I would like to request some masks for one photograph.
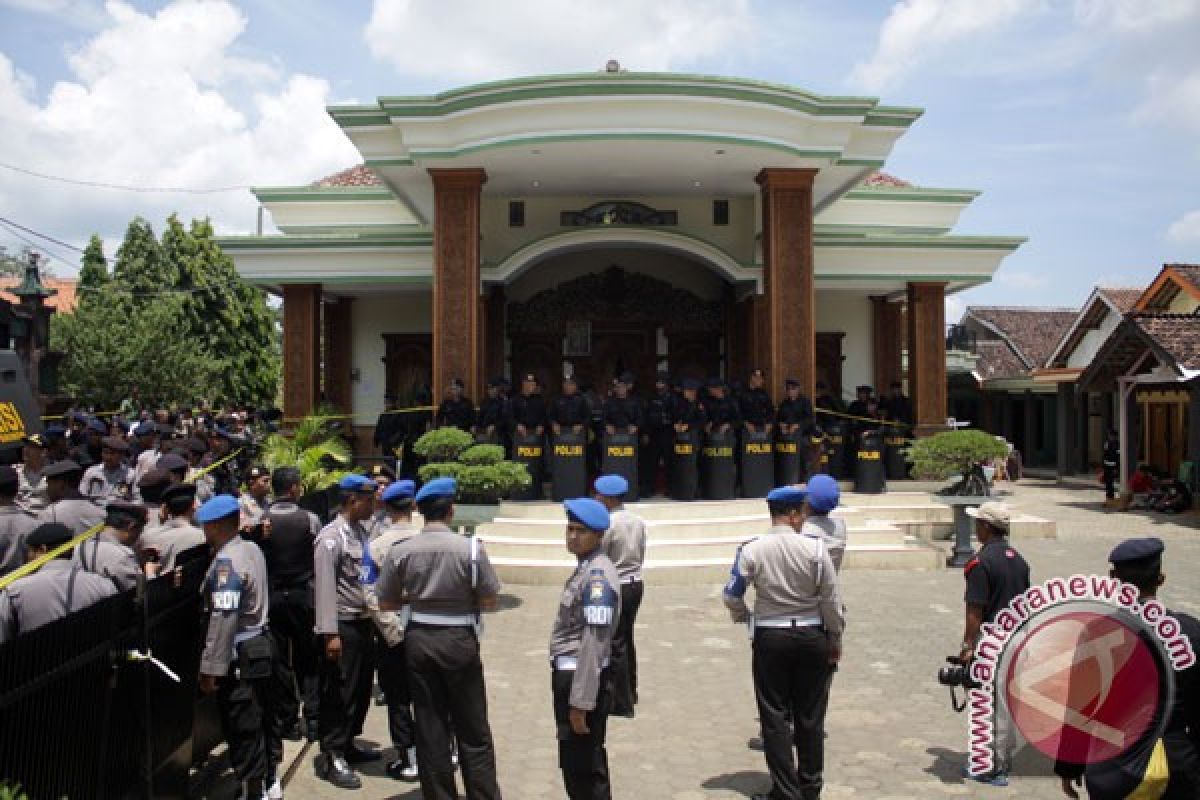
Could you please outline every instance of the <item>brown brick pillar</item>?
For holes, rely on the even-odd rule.
[[[885,296],[872,296],[873,352],[873,377],[876,392],[881,396],[888,390],[893,382],[898,382],[903,379],[902,360],[903,338],[903,309],[901,303],[889,302]]]
[[[815,391],[815,300],[812,226],[813,214],[812,187],[817,170],[804,168],[765,168],[756,176],[762,195],[762,235],[764,259],[764,302],[756,309],[765,312],[765,341],[751,360],[768,371],[768,382],[774,399],[778,402],[782,395],[783,380],[791,376],[800,382],[802,392],[812,398]]]
[[[944,430],[947,416],[947,390],[944,309],[944,283],[922,283],[908,283],[908,300],[907,313],[909,350],[908,378],[917,436],[927,435]]]
[[[451,378],[458,377],[464,381],[468,396],[476,401],[481,397],[480,372],[482,366],[479,255],[481,188],[487,177],[484,170],[476,168],[460,169],[428,169],[434,184],[434,267],[432,301],[433,368],[433,395],[440,398]]]
[[[291,422],[312,413],[319,401],[320,383],[319,358],[321,284],[284,284],[283,289],[283,350],[284,414],[286,422]]]
[[[343,298],[323,304],[324,355],[323,364],[324,393],[325,401],[342,413],[352,413],[352,388],[351,373],[353,366],[352,337],[352,298]]]

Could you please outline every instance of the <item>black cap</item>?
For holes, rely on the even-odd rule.
[[[9,493],[15,492],[19,485],[19,477],[17,471],[12,466],[4,465],[0,467],[0,489],[7,489]]]
[[[695,378],[689,377],[688,378],[684,378],[681,385],[684,390],[698,390],[701,385],[700,381]]]
[[[176,471],[188,469],[188,464],[182,457],[175,453],[169,453],[162,456],[157,463],[158,468],[168,471]]]
[[[784,383],[785,388],[799,387],[800,383],[797,379],[791,378],[787,378]]]
[[[632,372],[624,371],[619,376],[618,381],[626,385],[632,385],[635,381],[635,377]]]
[[[506,384],[506,380],[501,376],[497,376],[490,379],[487,386],[497,388],[502,387]]]
[[[369,471],[369,475],[373,478],[384,476],[391,480],[395,480],[395,474],[394,470],[385,464],[381,463],[373,464]]]
[[[209,449],[207,443],[202,438],[192,437],[187,440],[187,450],[192,453],[201,454],[208,452]]]
[[[64,477],[72,475],[81,475],[84,469],[75,461],[70,459],[66,459],[49,464],[43,471],[43,477],[50,478]]]
[[[862,392],[870,393],[873,391],[872,387],[868,385],[860,385],[856,387],[856,393],[864,393]]]
[[[726,385],[720,377],[714,376],[707,379],[706,386],[709,388],[722,388]]]
[[[669,372],[665,371],[657,371],[655,378],[656,383],[670,384],[670,376]]]
[[[27,546],[33,547],[44,546],[52,548],[70,541],[73,537],[71,529],[62,523],[54,522],[48,522],[38,526],[29,534],[25,541]]]
[[[1123,566],[1130,567],[1140,565],[1149,566],[1160,559],[1165,549],[1164,541],[1156,537],[1142,538],[1125,540],[1116,546],[1111,552],[1108,559],[1114,566]]]
[[[114,500],[107,503],[105,506],[106,513],[110,515],[115,514],[128,515],[145,522],[147,518],[147,510],[144,505],[125,500]]]
[[[247,480],[253,480],[265,477],[270,477],[270,471],[265,467],[261,465],[254,465],[248,469],[245,475]]]
[[[161,501],[165,503],[175,499],[184,498],[195,499],[197,488],[195,484],[182,482],[176,482],[169,485],[161,494]]]
[[[129,444],[123,439],[119,437],[109,436],[102,439],[102,448],[112,450],[123,453],[128,453],[130,449]]]
[[[161,503],[164,490],[175,480],[169,471],[157,467],[144,473],[138,482],[139,491],[144,501],[152,504]]]

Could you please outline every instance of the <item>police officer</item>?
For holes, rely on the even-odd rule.
[[[445,800],[458,797],[451,759],[451,728],[457,740],[467,798],[498,800],[501,796],[496,777],[494,746],[487,715],[487,698],[476,625],[482,611],[495,610],[501,585],[479,540],[461,536],[451,530],[457,484],[452,478],[438,478],[424,485],[416,495],[416,504],[426,523],[420,533],[391,547],[377,589],[381,610],[397,610],[403,605],[410,606],[410,621],[405,634],[405,652],[416,726],[420,787],[424,800]]]
[[[765,372],[760,368],[754,368],[749,375],[748,386],[739,399],[739,410],[747,431],[752,432],[771,432],[775,421],[775,408],[765,387]]]
[[[112,499],[131,500],[134,486],[133,471],[124,461],[129,452],[129,445],[122,438],[112,436],[102,439],[101,461],[85,470],[81,483],[81,489],[84,494],[99,503],[105,503]]]
[[[313,633],[315,624],[313,590],[315,541],[321,530],[321,524],[316,515],[299,507],[297,502],[302,492],[301,475],[297,467],[277,467],[272,474],[272,488],[275,499],[267,511],[270,535],[264,538],[261,545],[268,572],[270,595],[270,632],[276,652],[279,693],[275,708],[280,730],[290,738],[296,738],[300,708],[295,689],[299,688],[303,706],[304,733],[310,741],[318,740],[318,653]]]
[[[804,521],[801,534],[822,539],[839,574],[848,541],[848,533],[844,519],[831,517],[830,512],[837,508],[840,502],[840,488],[836,480],[826,474],[813,475],[806,485],[807,497]]]
[[[738,427],[741,422],[741,417],[737,403],[726,395],[726,385],[720,377],[711,377],[707,383],[708,395],[703,402],[708,421],[708,431],[715,434],[724,434]]]
[[[559,750],[559,762],[567,795],[572,800],[601,800],[612,797],[605,744],[607,720],[612,705],[610,654],[613,638],[622,612],[617,572],[600,542],[611,521],[604,504],[586,497],[564,501],[567,518],[566,539],[568,551],[577,558],[577,567],[565,585],[550,641],[549,651],[552,668],[552,692]]]
[[[785,436],[790,436],[797,433],[805,434],[811,431],[814,421],[814,416],[812,404],[808,397],[802,394],[799,380],[788,378],[785,382],[785,397],[781,401],[776,413],[776,418],[780,433]]]
[[[367,599],[372,608],[372,615],[383,644],[378,663],[379,682],[386,698],[389,732],[396,756],[384,769],[392,779],[415,780],[418,774],[414,729],[404,647],[404,622],[396,611],[380,611],[375,584],[370,584]],[[385,564],[392,546],[416,535],[417,529],[411,521],[416,485],[410,480],[400,480],[386,487],[379,499],[387,520],[369,544],[372,558],[376,564]]]
[[[966,513],[976,520],[975,531],[980,547],[975,556],[963,567],[966,582],[964,630],[960,660],[965,665],[970,662],[983,624],[992,622],[1000,611],[1030,587],[1030,567],[1007,540],[1012,516],[1012,510],[1004,503],[992,501],[975,508],[968,508]],[[993,748],[993,772],[987,775],[971,776],[974,780],[996,786],[1007,786],[1008,770],[1014,744],[1011,720],[997,701],[995,705]]]
[[[0,592],[0,644],[10,641],[19,635],[69,615],[116,593],[116,589],[111,581],[83,570],[71,561],[69,550],[43,565],[40,570],[15,581]],[[27,561],[33,561],[74,538],[71,530],[60,523],[43,523],[33,529],[24,541],[26,551],[22,554]]]
[[[99,418],[93,417],[83,419],[75,445],[71,449],[71,458],[84,467],[89,467],[101,461],[102,440],[109,435],[109,427]]]
[[[192,516],[195,509],[196,488],[193,484],[175,483],[163,490],[160,496],[161,506],[155,510],[165,518],[151,529],[147,526],[138,539],[137,547],[143,561],[147,563],[158,562],[160,573],[169,571],[175,567],[180,554],[205,543],[203,531],[192,523]]]
[[[397,411],[397,397],[389,392],[385,397],[385,405],[384,410],[377,419],[373,434],[373,442],[378,448],[383,457],[394,464],[396,451],[403,444],[404,436],[404,416]]]
[[[624,433],[637,434],[642,422],[642,411],[640,402],[629,393],[635,377],[629,372],[624,372],[614,382],[612,394],[605,401],[603,411],[603,421],[605,433],[610,436],[616,433]]]
[[[596,500],[604,505],[610,516],[610,527],[603,537],[602,547],[617,571],[620,586],[621,614],[612,642],[613,714],[626,717],[634,717],[634,706],[638,703],[636,650],[634,638],[635,622],[644,594],[642,570],[647,540],[644,521],[625,507],[623,501],[629,487],[626,479],[619,475],[605,475],[598,478],[593,485]]]
[[[436,423],[438,427],[455,427],[468,432],[472,429],[475,423],[475,410],[471,399],[464,395],[465,387],[463,381],[458,378],[453,378],[448,387],[446,395],[438,410]]]
[[[680,433],[693,432],[699,432],[707,427],[708,419],[706,408],[699,398],[700,382],[693,378],[685,378],[681,383],[681,393],[676,397],[672,412],[672,424],[676,432]]]
[[[839,396],[833,393],[828,384],[823,381],[817,381],[815,386],[816,390],[816,395],[815,404],[816,408],[837,412],[841,412],[845,410],[844,404]]]
[[[538,390],[538,379],[534,373],[526,373],[522,379],[520,392],[512,401],[511,406],[515,434],[519,437],[530,435],[540,436],[544,434],[547,421],[547,412],[544,398]]]
[[[725,603],[735,622],[749,621],[753,630],[753,677],[767,765],[773,783],[770,792],[753,796],[758,800],[770,798],[816,800],[823,786],[824,722],[829,672],[840,659],[844,620],[836,570],[829,553],[820,539],[794,535],[802,528],[805,491],[794,487],[779,487],[767,494],[767,505],[773,524],[768,534],[750,541],[740,547],[723,594]],[[750,614],[743,597],[751,585],[755,591],[754,613]]]
[[[105,508],[104,528],[97,534],[75,548],[74,561],[88,571],[109,578],[120,592],[136,587],[140,574],[151,578],[159,574],[159,563],[147,561],[144,570],[140,565],[135,549],[146,522],[146,514],[144,506],[121,500],[113,500]]]
[[[315,629],[321,644],[320,692],[318,725],[321,753],[317,762],[317,775],[340,788],[361,788],[361,781],[350,765],[379,759],[379,752],[360,748],[353,741],[354,734],[360,730],[368,709],[373,673],[373,636],[364,584],[374,582],[377,568],[370,557],[367,532],[364,524],[374,512],[377,484],[362,475],[350,474],[340,481],[341,502],[338,516],[321,530],[314,547]]]
[[[228,494],[236,496],[238,492],[237,488],[241,483],[235,458],[227,458],[233,451],[233,434],[225,427],[217,426],[210,437],[210,449],[208,463],[203,466],[209,468],[205,477],[211,480],[214,494]]]
[[[22,462],[17,469],[19,484],[17,499],[18,504],[30,513],[35,514],[45,508],[48,503],[44,473],[44,469],[48,462],[48,446],[44,435],[35,434],[25,437],[22,441]]]
[[[423,458],[414,452],[414,446],[421,436],[430,429],[433,416],[428,407],[432,404],[432,393],[427,385],[418,385],[414,392],[414,409],[402,414],[404,421],[404,436],[402,456],[400,464],[399,474],[405,478],[416,479],[419,466],[424,463]]]
[[[61,522],[71,529],[74,535],[79,535],[103,521],[102,508],[78,492],[79,483],[83,472],[82,467],[75,461],[67,459],[50,464],[43,472],[47,482],[47,498],[50,504],[37,515],[40,522]]]
[[[551,403],[548,415],[551,429],[554,435],[558,436],[565,430],[570,433],[580,434],[584,432],[587,423],[589,419],[590,410],[587,402],[583,396],[578,393],[578,385],[574,376],[570,375],[565,377],[562,382],[562,393]]]
[[[1200,796],[1200,667],[1194,665],[1175,674],[1175,691],[1162,740],[1168,762],[1169,780],[1162,800],[1190,800]],[[1162,570],[1162,559],[1165,546],[1160,538],[1125,539],[1112,550],[1108,559],[1112,566],[1110,575],[1137,588],[1141,608],[1154,599],[1165,580]],[[1054,771],[1061,777],[1063,794],[1073,799],[1080,797],[1075,787],[1086,781],[1089,798],[1126,797],[1131,787],[1121,779],[1144,774],[1144,768],[1120,769],[1126,759],[1119,755],[1112,763],[1087,767],[1059,762]],[[1195,652],[1200,652],[1200,621],[1188,614],[1167,611],[1176,619]]]
[[[498,377],[490,380],[488,384],[487,395],[480,409],[474,432],[481,441],[496,444],[503,444],[508,434],[512,417],[511,404],[504,391],[504,379]]]
[[[25,563],[26,538],[38,525],[37,521],[16,503],[20,483],[17,471],[10,466],[0,466],[0,577]]]
[[[1106,499],[1112,502],[1116,497],[1116,484],[1120,469],[1120,446],[1118,432],[1110,428],[1106,433],[1103,447],[1102,462],[1102,473]]]
[[[266,631],[269,609],[266,566],[260,548],[239,536],[240,510],[236,498],[221,494],[202,505],[195,517],[203,525],[204,535],[215,554],[202,588],[210,612],[206,642],[200,665],[199,686],[203,693],[216,695],[232,765],[247,798],[283,797],[276,770],[282,758],[282,743],[271,706],[272,680],[272,645]]]
[[[644,406],[642,445],[641,455],[642,459],[639,469],[640,494],[643,498],[653,496],[657,487],[657,477],[660,469],[669,470],[671,454],[673,450],[672,413],[675,397],[670,388],[670,376],[663,371],[656,374],[654,393],[648,398]]]
[[[241,529],[243,533],[252,532],[261,527],[265,521],[268,507],[271,487],[271,475],[265,466],[255,465],[248,469],[245,476],[246,491],[242,492],[238,498],[242,516]]]
[[[889,395],[880,401],[881,408],[886,411],[890,418],[905,425],[911,425],[913,420],[911,402],[908,397],[904,394],[902,384],[898,382],[891,382],[889,389]]]

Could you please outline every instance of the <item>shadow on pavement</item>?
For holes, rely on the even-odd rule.
[[[738,792],[750,798],[756,793],[766,791],[770,784],[770,778],[766,772],[754,771],[742,771],[714,776],[704,781],[702,787],[706,789],[724,789]]]
[[[497,611],[504,611],[516,609],[522,606],[524,601],[519,597],[515,595],[502,593],[497,597]]]
[[[1195,527],[1200,526],[1200,517],[1194,512],[1171,513],[1154,511],[1147,509],[1131,509],[1124,511],[1106,510],[1102,502],[1074,501],[1063,501],[1057,505],[1114,516],[1136,516],[1155,524],[1168,524],[1189,525]]]
[[[935,777],[947,784],[961,784],[965,781],[962,776],[962,770],[966,763],[966,756],[964,752],[938,747],[931,747],[926,752],[935,758],[929,766],[924,768],[925,772]]]

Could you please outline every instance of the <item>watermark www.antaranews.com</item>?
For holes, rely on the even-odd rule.
[[[1022,711],[1019,727],[1026,738],[1052,757],[1085,763],[1119,755],[1147,732],[1164,707],[1168,709],[1173,678],[1167,672],[1185,670],[1196,662],[1195,654],[1179,623],[1156,598],[1139,603],[1139,589],[1112,576],[1075,575],[1055,578],[1026,590],[983,627],[968,672],[978,686],[969,689],[968,773],[976,777],[990,774],[997,768],[994,759],[997,682],[1004,688],[1011,718],[1014,704]],[[1009,652],[1019,631],[1023,638],[1015,654]],[[1161,643],[1161,650],[1146,643],[1147,638]],[[1001,675],[1001,662],[1007,658],[1007,675]]]

